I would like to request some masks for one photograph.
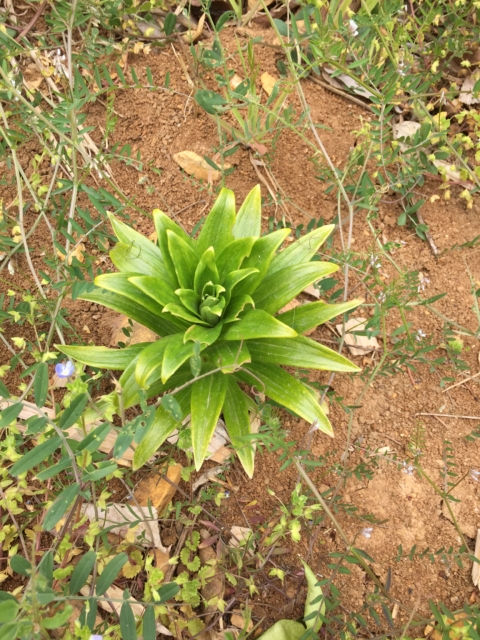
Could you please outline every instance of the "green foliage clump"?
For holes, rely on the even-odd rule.
[[[189,415],[194,459],[197,470],[201,467],[216,424],[222,412],[233,445],[248,475],[253,475],[254,452],[249,436],[251,432],[251,415],[256,405],[240,385],[249,385],[332,436],[332,428],[312,388],[286,371],[282,366],[356,373],[359,369],[344,357],[302,334],[321,323],[356,306],[358,300],[334,306],[318,301],[278,313],[307,286],[338,270],[336,265],[311,259],[333,229],[333,224],[316,229],[278,252],[291,230],[283,228],[261,237],[261,190],[256,186],[236,214],[234,192],[223,188],[197,238],[193,239],[160,210],[153,211],[158,242],[152,242],[112,216],[111,223],[119,241],[109,255],[118,272],[99,275],[95,281],[96,288],[81,297],[123,313],[161,336],[160,340],[114,349],[103,347],[57,346],[60,351],[89,366],[124,371],[119,381],[121,392],[119,401],[124,409],[161,394],[153,422],[135,452],[134,467],[139,468]]]

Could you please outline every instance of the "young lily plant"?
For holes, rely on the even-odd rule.
[[[338,267],[330,263],[311,260],[333,229],[333,224],[318,228],[280,250],[291,229],[283,229],[261,236],[261,194],[258,185],[250,192],[237,214],[234,193],[223,188],[197,238],[193,238],[161,211],[153,211],[157,239],[154,243],[111,215],[111,223],[118,242],[109,255],[118,272],[99,275],[95,281],[96,288],[82,297],[120,312],[156,333],[159,340],[115,349],[98,346],[56,346],[67,356],[91,367],[124,372],[119,379],[118,412],[152,398],[158,398],[153,422],[135,450],[134,469],[142,466],[172,433],[189,420],[194,460],[197,470],[202,465],[218,419],[223,416],[232,444],[247,474],[252,478],[254,467],[254,449],[250,435],[256,405],[249,392],[262,393],[332,437],[333,431],[313,388],[282,368],[287,367],[357,373],[358,367],[334,351],[303,335],[308,330],[359,305],[359,300],[333,305],[318,301],[302,305],[287,311],[280,311],[307,286],[336,271]]]

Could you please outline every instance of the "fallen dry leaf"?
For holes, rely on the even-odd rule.
[[[143,507],[147,507],[149,503],[155,508],[160,517],[172,499],[176,492],[176,488],[172,484],[162,477],[164,471],[161,469],[157,472],[151,473],[142,479],[137,486],[134,493],[135,498],[138,504]],[[181,479],[182,466],[179,463],[174,465],[169,465],[166,470],[166,477],[173,483],[178,485]]]
[[[116,533],[130,542],[136,541],[146,546],[153,546],[167,554],[167,549],[162,545],[157,521],[158,517],[157,510],[153,507],[140,507],[130,504],[110,503],[105,510],[97,506],[97,511],[93,504],[83,504],[81,514],[86,515],[91,522],[98,522],[102,528],[109,528],[112,533]]]
[[[331,77],[329,74],[335,70],[326,68],[325,70],[326,72],[323,76],[326,81],[330,83],[334,86],[338,88],[345,89],[345,86],[351,89],[353,93],[354,93],[363,97],[370,98],[374,96],[369,90],[360,85],[357,81],[346,74],[335,75],[335,77]]]
[[[314,285],[312,284],[306,287],[303,291],[305,293],[314,297],[318,299],[320,298],[320,292],[318,288],[314,287]]]
[[[462,85],[461,90],[459,97],[460,102],[467,105],[478,104],[480,103],[480,96],[475,97],[473,91],[475,85],[480,78],[480,73],[476,72],[469,76],[465,79]]]
[[[85,259],[83,253],[87,249],[83,243],[80,243],[70,250],[68,257],[68,264],[71,265],[74,257],[76,257],[79,262],[83,263]],[[66,257],[61,251],[57,249],[57,255],[61,261],[65,261]]]
[[[232,455],[232,451],[229,447],[223,446],[222,446],[211,456],[208,459],[219,464],[221,464],[226,460]]]
[[[114,585],[113,584],[102,597],[96,596],[99,606],[109,613],[112,613],[112,607],[119,616],[122,605],[124,590]],[[142,616],[146,607],[131,596],[130,595],[129,601],[132,611],[136,618]],[[156,627],[157,632],[169,636],[173,635],[165,626],[157,622]],[[80,593],[86,597],[90,597],[90,587],[87,585],[81,588]]]
[[[130,326],[128,317],[120,314],[112,323],[112,337],[110,341],[110,346],[116,346],[120,342],[126,343],[127,341],[131,345],[133,345],[144,342],[154,342],[158,340],[158,336],[153,331],[134,321],[131,333],[129,339],[122,330],[122,329]]]
[[[276,84],[278,80],[266,71],[260,76],[261,83],[264,90],[269,97],[271,95]]]
[[[355,356],[362,356],[380,348],[380,346],[376,337],[370,337],[355,335],[350,332],[355,331],[364,331],[367,321],[365,318],[352,318],[347,322],[345,324],[345,343],[348,347],[351,354]],[[340,336],[343,336],[343,324],[340,324],[335,326]]]
[[[469,189],[473,189],[473,184],[469,183],[462,179],[460,171],[451,163],[442,160],[436,159],[432,162],[438,170],[440,174],[450,181],[456,183],[460,184],[465,187]]]
[[[218,475],[224,471],[224,467],[220,465],[208,470],[197,478],[193,484],[192,491],[194,492],[201,486],[202,486]]]
[[[252,631],[254,626],[252,620],[248,620],[248,626],[244,613],[240,610],[233,610],[231,617],[231,624],[240,629],[250,632]]]
[[[221,178],[221,171],[215,170],[207,163],[203,157],[192,151],[182,151],[173,155],[174,160],[185,172],[199,180],[203,180],[209,182],[215,182]],[[225,170],[231,168],[231,164],[224,163],[223,168]]]
[[[230,540],[230,545],[237,548],[246,546],[247,543],[252,535],[252,530],[248,527],[244,527],[235,525],[230,528],[230,532],[232,536]]]
[[[182,34],[182,40],[188,44],[192,44],[198,40],[202,34],[205,21],[206,13],[203,13],[200,18],[197,26],[195,30],[188,30],[186,33]]]
[[[404,122],[395,123],[392,128],[393,132],[393,136],[396,141],[400,138],[412,138],[421,127],[420,123],[412,121],[402,121]],[[410,146],[404,142],[399,142],[399,145],[402,152],[406,152]]]
[[[237,74],[234,74],[230,79],[229,84],[232,90],[235,90],[243,81],[241,77]]]

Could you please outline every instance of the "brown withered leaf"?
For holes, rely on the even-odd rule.
[[[186,150],[177,153],[173,155],[173,160],[188,174],[199,180],[203,180],[207,182],[217,182],[221,177],[221,171],[216,170],[208,164],[204,158],[195,152]],[[225,170],[231,168],[231,164],[224,163],[223,167]]]
[[[176,493],[176,487],[169,483],[171,482],[178,486],[181,479],[182,466],[178,464],[173,465],[169,465],[166,470],[166,476],[170,482],[162,477],[165,469],[151,473],[141,480],[137,486],[134,493],[136,500],[140,506],[148,506],[149,503],[155,507],[160,517]]]

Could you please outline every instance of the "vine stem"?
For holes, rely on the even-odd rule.
[[[299,473],[314,495],[336,528],[343,540],[348,550],[358,561],[365,571],[379,588],[385,597],[392,601],[391,595],[387,592],[382,584],[366,561],[350,543],[345,533],[336,518],[302,466],[297,458],[293,457],[293,461]]]

